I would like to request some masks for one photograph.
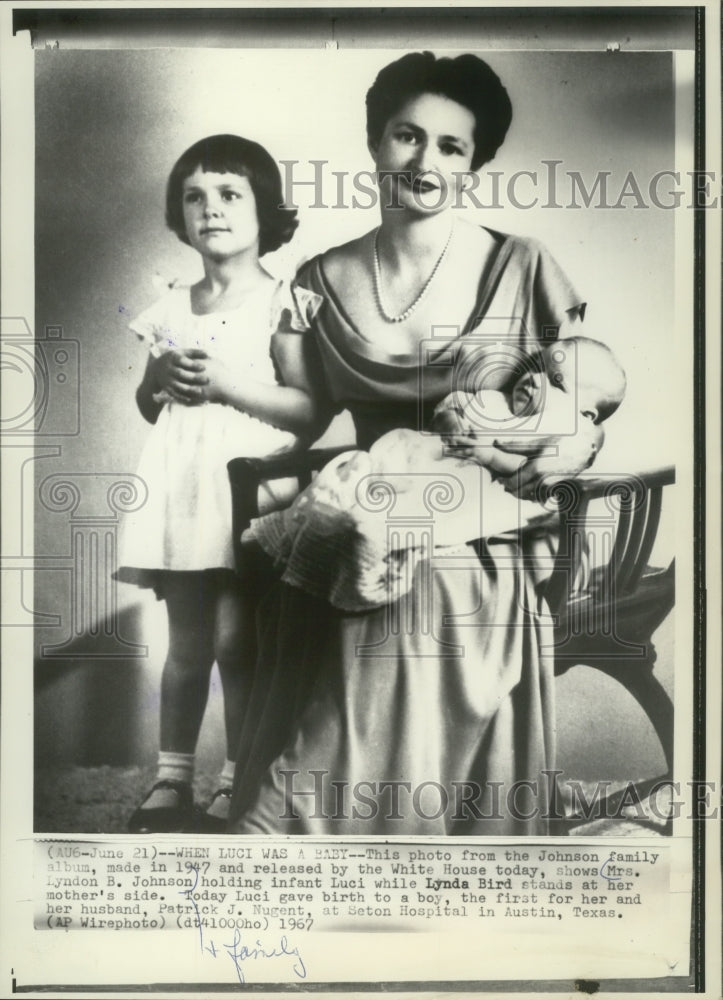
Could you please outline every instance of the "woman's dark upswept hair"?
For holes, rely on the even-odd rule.
[[[387,122],[411,99],[425,93],[437,94],[454,101],[471,111],[475,119],[474,141],[475,147],[471,165],[474,171],[493,159],[507,132],[512,118],[512,106],[508,95],[498,76],[483,60],[471,54],[449,57],[436,58],[430,51],[406,55],[381,70],[366,97],[368,138],[373,147],[379,144]]]
[[[183,183],[197,168],[205,172],[232,173],[248,178],[255,198],[259,227],[259,255],[274,251],[290,240],[298,225],[297,210],[284,207],[280,172],[277,164],[264,147],[253,141],[231,134],[221,134],[202,139],[185,151],[172,168],[166,188],[166,223],[183,243],[189,244],[183,213]]]

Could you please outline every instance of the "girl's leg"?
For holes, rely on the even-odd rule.
[[[234,578],[220,587],[217,596],[213,646],[223,688],[227,756],[234,760],[240,731],[252,683],[256,653],[255,622],[255,609],[252,603],[241,590]]]
[[[219,827],[226,820],[230,801],[230,790],[233,784],[237,746],[252,684],[256,652],[254,603],[244,594],[234,577],[220,585],[217,595],[214,637],[214,649],[223,688],[226,738],[226,759],[218,781],[217,792],[208,809],[209,816],[219,820]]]
[[[210,675],[214,660],[213,640],[216,599],[215,588],[207,576],[200,573],[169,573],[164,588],[169,623],[169,649],[162,676],[161,698],[160,747],[164,751],[194,755],[208,696]]]
[[[179,829],[191,819],[192,803],[191,785],[196,744],[208,697],[210,673],[214,660],[213,642],[216,596],[213,585],[200,573],[169,573],[164,580],[164,596],[166,601],[169,627],[169,647],[161,682],[160,743],[157,783],[131,818],[129,825],[131,832],[169,832]]]

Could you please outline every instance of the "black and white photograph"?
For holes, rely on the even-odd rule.
[[[719,11],[712,6],[371,7],[234,4],[217,8],[18,5],[3,23],[3,46],[15,59],[18,108],[4,78],[3,337],[3,834],[6,871],[3,916],[8,985],[29,996],[327,989],[507,993],[716,993],[721,957],[700,885],[720,886],[714,849],[719,760],[719,641],[707,630],[719,572],[719,383],[718,317],[719,197]]]

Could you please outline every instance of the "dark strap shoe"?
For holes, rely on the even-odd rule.
[[[128,832],[141,834],[186,832],[191,825],[193,814],[193,795],[190,783],[165,779],[157,782],[148,793],[143,802],[133,813],[128,823]],[[145,807],[145,804],[156,790],[168,790],[175,794],[176,804],[160,807]]]
[[[227,819],[212,814],[207,811],[202,811],[198,810],[195,819],[195,825],[194,830],[198,833],[222,834],[227,832],[228,823]],[[224,787],[217,790],[213,796],[207,808],[209,810],[219,798],[230,800],[232,795],[232,789],[229,787]]]

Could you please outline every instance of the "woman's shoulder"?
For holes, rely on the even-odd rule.
[[[323,255],[325,266],[330,267],[341,267],[357,263],[365,258],[375,231],[371,231],[361,236],[329,249]]]
[[[501,242],[506,252],[501,255],[501,268],[506,279],[506,287],[518,295],[521,288],[526,288],[531,308],[535,307],[543,318],[539,322],[558,326],[573,310],[582,318],[585,310],[585,300],[579,295],[566,272],[544,242],[537,238],[488,231]]]
[[[544,242],[535,237],[524,236],[502,232],[485,226],[477,227],[501,246],[505,247],[510,254],[522,260],[532,261],[541,257],[552,257]]]
[[[330,248],[306,261],[299,269],[296,278],[297,282],[310,278],[313,280],[314,275],[321,275],[325,278],[334,286],[347,280],[351,274],[365,264],[369,254],[368,246],[372,234],[368,233],[363,236]]]
[[[511,234],[469,221],[458,219],[456,225],[457,256],[463,260],[471,272],[477,269],[487,278],[491,267],[522,278],[525,274],[532,275],[539,269],[541,261],[553,259],[543,243],[535,238]]]

